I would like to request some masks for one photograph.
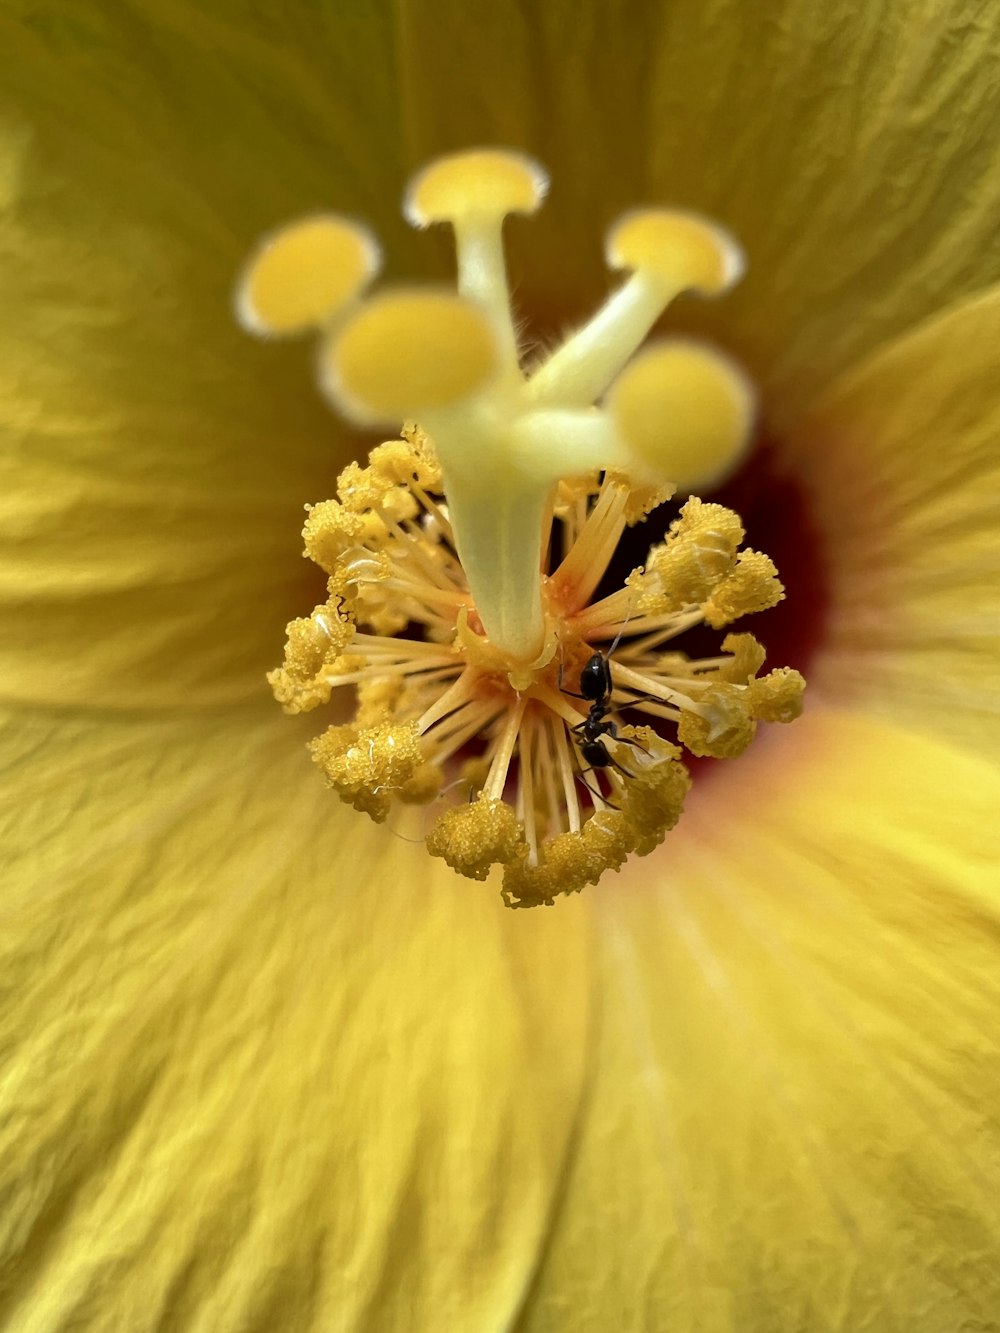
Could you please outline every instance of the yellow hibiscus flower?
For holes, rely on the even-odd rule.
[[[1000,18],[979,4],[901,0],[870,12],[787,0],[766,10],[729,3],[477,9],[440,0],[388,6],[10,5],[0,19],[0,236],[2,240],[4,847],[1,1321],[20,1330],[480,1329],[559,1330],[991,1329],[998,1323],[997,696],[998,267],[995,58]],[[663,849],[547,912],[519,913],[331,799],[301,749],[314,728],[281,717],[262,684],[284,626],[314,594],[298,538],[303,502],[325,496],[355,447],[307,387],[300,350],[255,347],[230,321],[230,282],[253,238],[284,218],[328,205],[375,221],[396,274],[428,273],[427,239],[407,233],[396,200],[413,166],[478,141],[522,147],[550,166],[556,186],[543,214],[510,236],[519,295],[541,332],[581,318],[601,295],[600,231],[629,205],[669,200],[721,219],[750,255],[748,279],[725,303],[681,311],[752,370],[785,494],[801,495],[824,573],[826,607],[809,663],[811,710],[700,785]]]

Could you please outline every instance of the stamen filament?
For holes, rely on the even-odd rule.
[[[455,607],[468,605],[469,601],[468,593],[428,585],[415,580],[389,577],[380,582],[380,588],[398,591],[405,596],[424,603],[435,603]]]
[[[527,701],[520,696],[508,713],[505,725],[497,741],[488,777],[483,789],[483,797],[492,800],[500,800],[507,780],[507,776],[525,711]]]
[[[455,665],[455,659],[452,652],[439,643],[417,639],[403,639],[373,634],[356,632],[354,637],[345,649],[345,655],[351,655],[353,650],[363,652],[366,657],[375,654],[389,654],[393,656],[410,658],[420,656],[435,658]]]
[[[640,620],[627,614],[634,597],[630,589],[623,589],[588,607],[573,617],[574,630],[589,639],[598,627],[604,636],[612,638],[622,629],[627,636],[631,628],[632,636],[648,628],[654,631],[643,637],[630,639],[630,647],[634,650],[648,650],[678,636],[702,621],[704,617],[700,609],[691,612],[671,613],[658,617],[643,615]]]
[[[435,682],[453,677],[456,669],[451,662],[435,671],[430,670],[427,664],[402,661],[395,663],[379,663],[377,668],[379,676],[419,676],[419,684]],[[326,683],[337,687],[366,682],[372,680],[372,671],[370,667],[344,673],[326,672],[321,677]]]
[[[454,546],[454,537],[451,522],[438,503],[414,482],[413,492],[422,506],[437,523],[445,539],[450,545]]]
[[[682,694],[662,685],[658,678],[630,668],[620,663],[615,664],[614,677],[616,686],[632,688],[645,695],[651,695],[682,707],[692,706],[692,701]],[[629,703],[626,699],[624,707]]]
[[[528,852],[527,861],[530,867],[538,864],[538,846],[535,813],[534,779],[536,728],[534,714],[528,713],[523,722],[520,739],[520,764],[516,811],[524,826]]]
[[[498,704],[483,704],[478,705],[468,704],[443,722],[431,734],[433,759],[438,763],[445,761],[472,739],[483,731],[502,710]],[[461,717],[462,725],[457,724]]]
[[[572,549],[555,572],[551,580],[555,594],[574,606],[584,605],[603,576],[626,526],[621,488],[615,484],[606,482]]]
[[[643,701],[643,703],[635,705],[636,709],[647,715],[678,723],[683,716],[683,710],[677,707],[672,707],[665,704],[657,704],[650,701]]]
[[[552,732],[561,781],[569,831],[574,833],[579,832],[582,825],[580,804],[577,796],[573,762],[570,755],[568,738],[565,729],[552,724]]]
[[[444,694],[440,695],[431,706],[417,721],[418,732],[422,734],[440,720],[461,706],[476,698],[472,674],[466,670]]]
[[[583,713],[575,708],[566,696],[556,692],[546,686],[541,686],[536,689],[535,697],[545,704],[552,712],[563,719],[567,726],[571,729],[578,725],[583,719]]]
[[[544,715],[539,721],[540,743],[538,748],[539,770],[538,779],[545,793],[547,817],[551,829],[559,826],[559,801],[552,740],[553,720]]]

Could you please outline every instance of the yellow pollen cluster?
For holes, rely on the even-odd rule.
[[[414,794],[417,800],[424,796],[426,776],[417,727],[414,722],[396,723],[383,721],[371,727],[333,726],[310,744],[310,751],[331,785],[347,801],[379,822],[385,818],[390,808],[392,795],[399,795],[401,799],[410,799],[408,785],[417,778]],[[436,784],[432,779],[430,795],[435,793],[440,781],[438,777]]]
[[[681,752],[731,758],[748,745],[758,722],[788,722],[801,710],[803,678],[787,668],[760,675],[765,651],[750,634],[729,634],[713,658],[689,657],[673,641],[700,623],[715,628],[779,602],[784,592],[769,557],[741,548],[745,529],[732,510],[691,497],[621,588],[597,595],[622,535],[682,488],[714,481],[737,463],[751,426],[752,399],[744,376],[714,350],[681,340],[640,347],[664,307],[682,290],[716,296],[738,278],[743,262],[732,240],[706,219],[657,208],[628,214],[608,234],[606,258],[627,276],[602,310],[538,365],[525,368],[510,306],[501,233],[505,213],[535,211],[547,189],[544,171],[518,154],[481,150],[433,162],[410,186],[405,211],[415,226],[449,222],[457,239],[458,290],[392,288],[366,296],[380,259],[370,234],[341,217],[309,218],[264,241],[244,275],[238,298],[239,315],[252,331],[274,337],[313,328],[320,335],[320,385],[343,414],[366,425],[393,419],[403,433],[342,470],[335,498],[307,507],[303,553],[327,573],[327,600],[288,626],[284,662],[268,678],[287,713],[310,712],[337,697],[353,699],[353,720],[329,727],[309,745],[313,759],[340,798],[380,823],[399,802],[428,806],[427,851],[473,881],[501,868],[503,901],[514,907],[550,903],[657,847],[680,816],[690,780]]]
[[[651,551],[645,567],[628,576],[627,585],[636,595],[637,608],[648,613],[675,611],[684,604],[702,604],[730,579],[736,568],[738,550],[744,536],[744,529],[737,515],[717,504],[707,504],[692,497],[672,524],[663,544]],[[781,597],[782,588],[776,584],[775,602]]]

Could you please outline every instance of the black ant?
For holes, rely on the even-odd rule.
[[[591,769],[614,767],[625,776],[633,776],[615,760],[606,747],[605,737],[620,740],[624,743],[643,749],[636,741],[618,735],[617,725],[606,716],[615,710],[611,698],[613,687],[610,660],[621,638],[621,630],[607,652],[595,651],[582,668],[579,679],[580,693],[564,689],[560,669],[560,688],[566,693],[590,703],[588,714],[582,722],[570,729],[576,735],[581,755]]]

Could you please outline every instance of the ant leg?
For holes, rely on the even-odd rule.
[[[622,737],[617,734],[617,728],[614,723],[608,722],[603,725],[603,734],[620,743],[638,749],[643,753],[648,755],[649,751],[639,742],[631,738]],[[611,766],[615,767],[623,776],[633,778],[637,776],[625,769],[616,761],[609,752],[607,756]],[[583,731],[587,724],[587,719],[579,724],[569,729],[571,733],[577,733]]]
[[[625,778],[635,779],[637,775],[624,768],[609,752],[608,757],[611,766]],[[631,743],[642,749],[636,742],[629,742],[622,738],[616,738],[625,743]]]
[[[648,755],[650,753],[647,748],[638,741],[633,738],[627,738],[616,734],[612,738],[619,743],[624,744],[639,750],[643,753]]]
[[[632,738],[627,738],[619,735],[617,725],[610,721],[604,722],[604,734],[619,743],[635,748],[648,755],[649,751],[639,742]]]
[[[624,698],[620,703],[614,705],[613,711],[621,711],[630,707],[634,707],[645,702],[655,702],[662,705],[666,702],[657,696],[646,694],[633,697]]]
[[[581,771],[575,774],[577,780],[586,788],[591,795],[596,797],[600,801],[602,805],[616,811],[621,811],[619,807],[605,797],[601,792],[590,785]]]

